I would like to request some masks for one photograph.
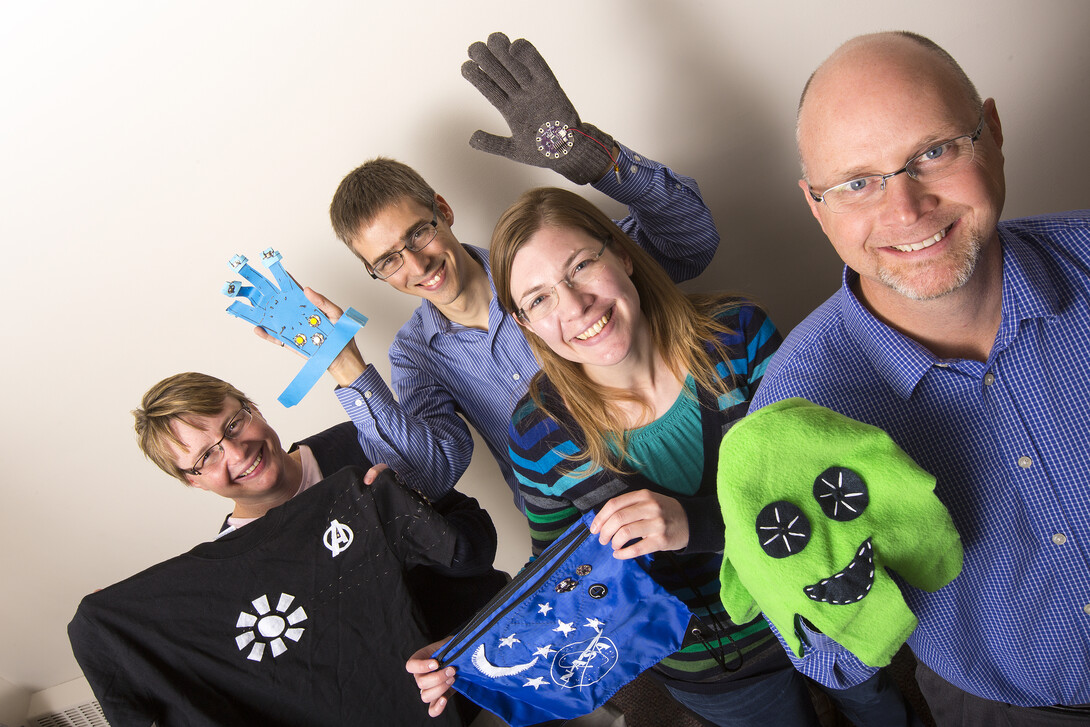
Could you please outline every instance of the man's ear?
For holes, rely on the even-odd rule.
[[[185,477],[186,483],[191,487],[202,490],[207,490],[207,488],[201,484],[200,480],[196,477],[190,474],[186,474]]]
[[[995,101],[993,98],[988,98],[984,103],[983,112],[985,123],[989,130],[994,140],[997,147],[1002,148],[1003,142],[1003,135],[1002,128]]]
[[[810,187],[805,179],[800,179],[798,183],[803,193],[812,214],[819,224],[828,238],[828,233],[825,229],[821,212],[821,208],[825,207],[824,203],[814,199],[810,192]]]
[[[821,219],[818,207],[823,203],[815,200],[811,194],[808,182],[804,179],[798,180],[798,185],[801,190],[813,216],[821,224]]]
[[[441,195],[437,194],[435,196],[435,201],[436,211],[440,219],[446,223],[447,227],[452,227],[454,222],[454,215],[451,207]]]

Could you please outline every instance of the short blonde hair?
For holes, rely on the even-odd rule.
[[[150,388],[143,397],[141,407],[132,411],[139,446],[147,458],[165,472],[189,485],[185,472],[174,463],[172,445],[183,445],[170,425],[177,420],[189,423],[186,417],[199,416],[211,417],[221,412],[226,397],[236,398],[243,406],[254,407],[253,402],[234,386],[213,376],[195,372],[186,372],[167,377]]]

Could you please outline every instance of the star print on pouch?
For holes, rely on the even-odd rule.
[[[680,647],[691,615],[687,608],[646,574],[647,557],[621,561],[612,557],[612,547],[602,545],[587,530],[594,513],[588,513],[522,571],[472,621],[433,655],[442,667],[453,666],[459,673],[452,687],[515,727],[585,715],[600,706],[627,682]]]

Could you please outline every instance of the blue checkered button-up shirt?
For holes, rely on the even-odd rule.
[[[1090,703],[1090,351],[1090,210],[1009,221],[998,226],[1003,249],[1002,321],[987,362],[937,359],[921,346],[876,320],[850,291],[857,274],[846,268],[843,287],[790,334],[771,363],[752,408],[797,395],[884,429],[937,480],[936,494],[948,507],[966,550],[963,572],[953,583],[933,594],[901,584],[906,602],[921,622],[908,642],[917,656],[939,675],[962,689],[985,698],[1025,706]],[[874,672],[841,648],[818,636],[797,665],[805,673],[831,686],[848,687]]]

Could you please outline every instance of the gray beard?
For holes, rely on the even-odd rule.
[[[924,294],[908,286],[901,276],[885,268],[879,269],[877,277],[885,285],[900,295],[911,300],[920,301],[927,301],[940,298],[959,289],[967,283],[972,276],[979,259],[982,244],[979,235],[972,235],[968,247],[958,256],[956,276],[953,283],[940,291]]]

